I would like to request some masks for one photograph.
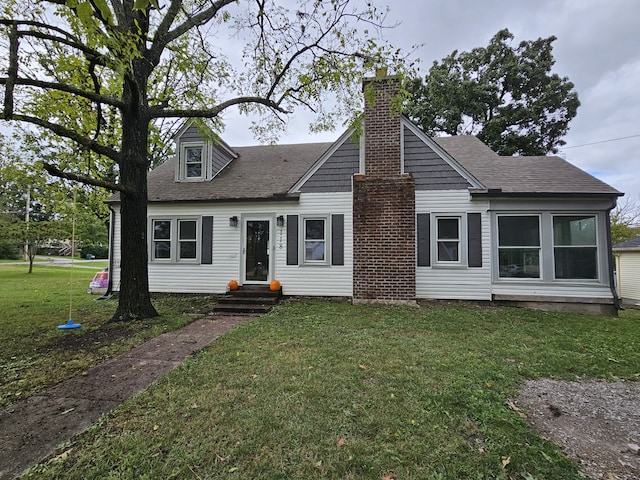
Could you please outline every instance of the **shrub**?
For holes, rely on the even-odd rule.
[[[0,258],[3,259],[17,260],[20,259],[20,248],[13,243],[9,241],[5,240],[0,240]]]

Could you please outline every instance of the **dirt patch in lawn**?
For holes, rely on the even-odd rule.
[[[566,454],[577,461],[582,472],[590,478],[613,480],[637,480],[640,476],[640,395],[640,382],[577,381],[573,382],[548,379],[528,380],[522,387],[514,401],[526,413],[528,422],[545,438],[561,446]]]
[[[89,350],[94,350],[122,339],[126,339],[136,334],[136,330],[130,328],[127,324],[122,323],[120,324],[105,324],[97,328],[75,332],[71,334],[58,335],[50,339],[45,343],[37,347],[37,353],[48,353],[54,350],[59,349],[70,352]]]

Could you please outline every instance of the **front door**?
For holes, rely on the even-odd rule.
[[[270,257],[269,253],[270,239],[270,220],[255,220],[247,219],[245,225],[244,271],[244,279],[246,283],[268,283],[270,279]]]

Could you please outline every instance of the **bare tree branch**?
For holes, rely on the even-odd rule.
[[[33,86],[45,89],[50,89],[64,92],[82,97],[97,103],[108,104],[120,109],[124,108],[124,104],[113,97],[93,93],[71,85],[55,82],[49,82],[26,78],[14,78],[10,77],[0,77],[0,85],[5,84]],[[5,90],[5,98],[7,93]]]
[[[75,142],[85,148],[98,154],[103,155],[119,163],[121,156],[119,152],[112,148],[99,144],[91,139],[77,133],[58,124],[32,116],[19,114],[21,115],[14,114],[12,120],[22,121],[43,127],[51,131],[61,137],[67,138]]]
[[[73,181],[76,181],[93,186],[105,188],[114,191],[126,192],[128,191],[123,185],[112,182],[100,180],[95,178],[63,171],[56,166],[48,163],[43,163],[43,168],[50,174],[57,177]]]
[[[150,114],[152,118],[171,117],[198,118],[214,118],[227,108],[236,105],[251,103],[256,104],[260,104],[278,112],[287,114],[292,113],[281,107],[280,104],[267,98],[256,96],[246,96],[230,99],[221,103],[215,107],[210,109],[169,109],[165,110],[158,107],[150,107]]]
[[[193,28],[203,25],[215,17],[219,11],[228,5],[233,3],[237,0],[219,0],[212,2],[211,7],[188,19],[172,30],[169,30],[179,11],[182,5],[182,0],[173,0],[168,12],[164,17],[162,22],[157,30],[153,40],[151,48],[149,50],[152,59],[158,59],[167,45]]]
[[[36,30],[18,30],[20,36],[29,36],[55,42],[66,45],[84,53],[89,58],[95,58],[98,64],[104,65],[99,59],[102,57],[101,53],[84,45],[81,41],[67,31],[55,26],[40,22],[24,20],[9,20],[0,18],[0,25],[12,26],[14,27],[23,26],[34,27],[54,31],[60,33],[64,37],[44,33]]]

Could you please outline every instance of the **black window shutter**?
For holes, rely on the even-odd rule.
[[[331,216],[332,225],[331,226],[331,265],[344,265],[344,214],[336,214]]]
[[[431,266],[430,257],[430,213],[422,213],[417,215],[417,262],[418,266]]]
[[[212,264],[213,233],[213,216],[203,216],[202,219],[201,263],[202,264]]]
[[[482,240],[481,217],[481,213],[467,213],[467,220],[468,242],[468,267],[482,267]]]
[[[298,265],[298,215],[287,215],[287,265]]]

